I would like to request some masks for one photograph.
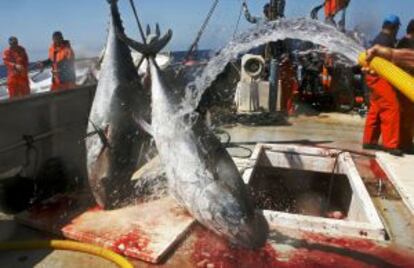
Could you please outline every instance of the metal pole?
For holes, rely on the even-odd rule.
[[[137,26],[138,24],[139,31],[141,35],[144,45],[146,45],[146,39],[142,25],[139,19],[139,17],[133,0],[130,0],[130,4],[134,14],[136,20]]]
[[[279,82],[278,71],[278,61],[275,59],[271,59],[270,63],[270,67],[269,86],[269,111],[271,112],[275,112],[276,110],[276,104],[278,96],[277,97],[278,80]]]
[[[276,111],[278,112],[282,111],[282,100],[283,96],[282,85],[282,81],[279,79],[277,82],[277,100]]]

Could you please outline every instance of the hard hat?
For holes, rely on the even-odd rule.
[[[395,15],[388,15],[384,20],[384,24],[389,24],[398,26],[401,25],[401,22],[399,17]]]

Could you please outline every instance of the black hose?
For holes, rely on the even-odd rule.
[[[225,148],[238,148],[243,150],[248,151],[248,155],[244,156],[236,156],[234,157],[241,158],[250,158],[253,153],[253,151],[249,148],[233,143],[231,143],[231,136],[227,131],[220,129],[214,129],[213,133],[221,135],[225,135],[227,139],[226,140],[225,142],[221,142],[223,143]]]
[[[340,154],[347,153],[347,151],[340,151],[336,156],[330,179],[329,186],[328,190],[327,201],[324,207],[323,208],[323,213],[324,215],[329,208],[331,201],[333,188],[334,182],[335,172],[338,166]]]

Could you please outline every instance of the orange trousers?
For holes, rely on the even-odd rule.
[[[414,131],[414,103],[402,94],[399,94],[400,107],[401,111],[400,137],[401,149],[406,150],[407,150],[411,149],[413,145]]]
[[[400,147],[400,106],[397,94],[395,90],[385,79],[368,75],[366,79],[368,87],[371,89],[371,105],[367,115],[364,133],[363,142],[365,144],[378,144],[379,137],[382,135],[383,146],[388,149],[396,149]]]
[[[17,78],[13,77],[9,77],[8,80],[8,84],[7,82],[9,95],[10,98],[19,97],[25,96],[30,94],[30,89],[29,82],[27,77],[19,77]]]
[[[292,65],[289,61],[286,61],[281,64],[279,71],[280,71],[280,76],[279,78],[282,82],[282,102],[281,100],[282,108],[281,106],[282,111],[286,112],[290,115],[295,114],[294,98],[297,93],[298,95],[299,87],[295,74],[296,75]]]

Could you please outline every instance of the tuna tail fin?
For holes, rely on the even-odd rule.
[[[149,24],[147,24],[146,30],[146,34],[148,37],[151,33],[151,29]]]
[[[156,23],[156,36],[159,38],[161,35],[160,27],[158,23]]]
[[[153,57],[157,54],[168,44],[172,37],[173,33],[170,29],[169,29],[165,35],[161,37],[157,37],[150,41],[147,45],[145,44],[140,43],[128,37],[122,32],[117,29],[116,28],[116,33],[118,38],[128,45],[128,46],[144,55],[146,57]]]

